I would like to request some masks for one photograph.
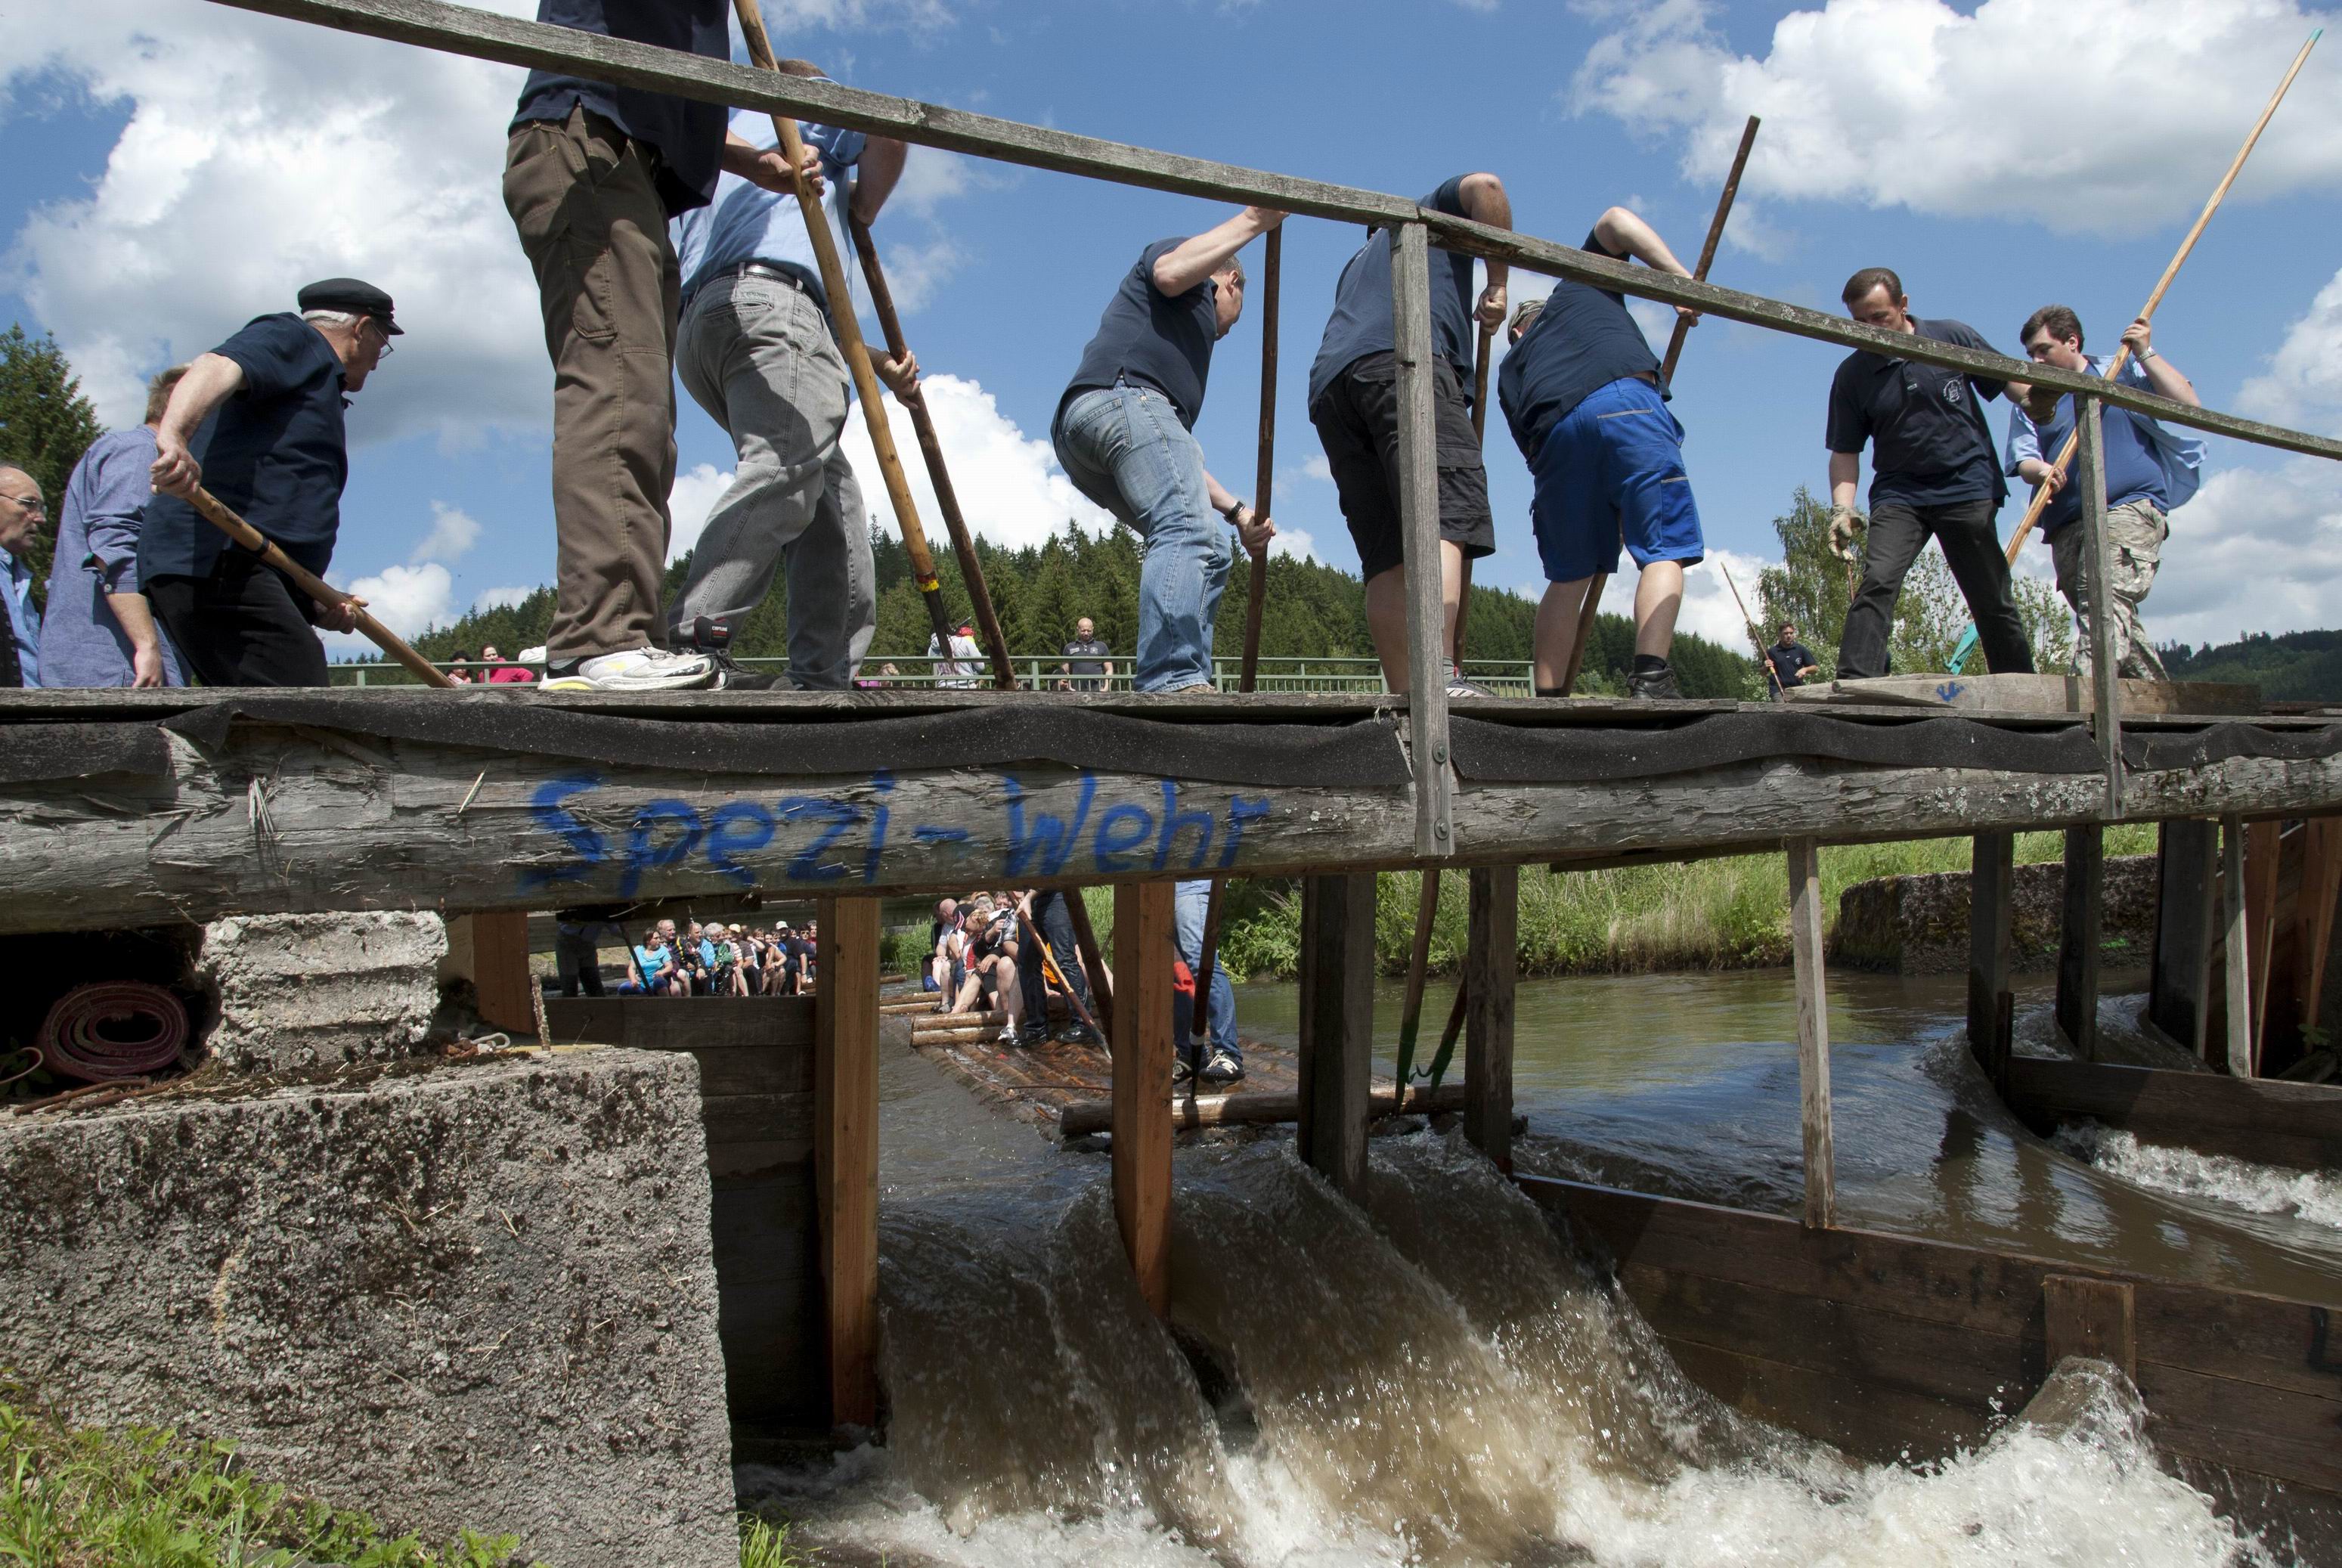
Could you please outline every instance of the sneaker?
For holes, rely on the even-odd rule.
[[[1680,700],[1683,696],[1675,672],[1670,664],[1662,664],[1657,669],[1631,673],[1627,679],[1628,696],[1640,700]]]
[[[715,674],[709,689],[734,691],[770,691],[780,684],[780,677],[769,673],[751,670],[742,665],[726,653],[705,654],[714,667]]]
[[[1451,674],[1446,684],[1446,695],[1451,699],[1492,697],[1493,694],[1456,674]]]
[[[1196,1066],[1193,1060],[1184,1053],[1176,1056],[1172,1070],[1172,1082],[1175,1087],[1190,1084],[1196,1074]]]
[[[659,691],[706,687],[714,679],[714,666],[706,655],[645,647],[596,656],[548,663],[545,679],[538,684],[541,691]]]
[[[1206,1081],[1216,1084],[1229,1084],[1241,1080],[1245,1075],[1245,1070],[1239,1059],[1232,1053],[1225,1049],[1215,1050],[1209,1060],[1202,1068],[1199,1074]]]
[[[1045,1030],[1025,1029],[1016,1032],[1014,1037],[1014,1044],[1023,1049],[1033,1049],[1047,1044],[1048,1037]],[[1008,1038],[1004,1031],[1004,1042]]]
[[[1071,1045],[1092,1046],[1103,1046],[1105,1043],[1101,1036],[1086,1024],[1076,1021],[1066,1025],[1056,1033],[1054,1037],[1060,1043]]]

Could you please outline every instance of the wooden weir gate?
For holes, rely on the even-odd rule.
[[[2267,446],[2337,459],[2342,444],[1620,263],[1368,192],[1155,152],[419,0],[221,0],[362,34],[821,122],[1024,165],[1394,230],[1412,697],[1049,696],[975,693],[517,694],[506,688],[444,691],[11,693],[0,695],[0,933],[124,927],[255,913],[426,906],[473,914],[748,891],[820,899],[822,996],[811,1011],[808,1073],[724,1090],[731,1175],[796,1170],[816,1217],[824,1376],[832,1422],[866,1426],[876,1417],[877,896],[997,885],[1115,886],[1114,1196],[1130,1266],[1158,1312],[1169,1303],[1172,883],[1183,875],[1305,878],[1300,1152],[1345,1192],[1365,1181],[1375,872],[1457,864],[1472,871],[1466,1126],[1492,1159],[1508,1158],[1515,900],[1520,864],[1606,866],[1766,850],[1784,854],[1792,897],[1807,1174],[1804,1220],[1766,1243],[1822,1276],[1893,1242],[1837,1230],[1817,854],[1820,844],[1959,835],[1977,840],[1978,941],[1969,1005],[1976,1038],[2006,1058],[2007,945],[1993,935],[2014,832],[2143,821],[2243,824],[2342,814],[2342,721],[2319,717],[2121,714],[2103,645],[2087,713],[1847,706],[1815,712],[1729,703],[1449,701],[1446,694],[1436,560],[1427,245],[1817,340],[2056,388],[2080,399],[2085,527],[2105,553],[2098,409],[2106,403]],[[2330,1369],[2323,1309],[2282,1303],[2257,1320],[2260,1360],[2231,1358],[2235,1382],[2279,1401],[2299,1441],[2201,1439],[2206,1456],[2291,1483],[2341,1493],[2342,1376]],[[1957,1356],[1961,1331],[2002,1334],[2027,1366],[2029,1307],[1951,1253],[1912,1242],[1895,1264],[1921,1299],[1961,1267],[1977,1312],[1904,1341]],[[1632,1256],[1636,1236],[1715,1232],[1726,1210],[1538,1187]],[[1685,1355],[1696,1377],[1810,1430],[1814,1365],[1779,1373]],[[2121,1347],[2127,1332],[2088,1283],[2057,1287],[2065,1343]],[[1688,1345],[1701,1301],[1677,1291],[1661,1328]],[[2074,1005],[2094,1007],[2095,969],[2075,965]],[[1777,1328],[1798,1333],[1794,1306],[1772,1303]]]

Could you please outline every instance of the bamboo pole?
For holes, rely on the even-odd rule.
[[[971,603],[973,614],[993,664],[994,685],[1001,690],[1014,690],[1017,685],[1011,655],[988,592],[972,537],[952,484],[932,415],[925,402],[923,390],[916,385],[897,399],[910,413],[924,459]],[[848,208],[847,227],[871,292],[873,306],[892,356],[900,362],[910,353],[868,224]]]
[[[942,652],[949,655],[953,627],[943,600],[941,586],[892,434],[877,383],[851,301],[850,290],[834,235],[801,166],[803,145],[795,118],[777,112],[771,116],[782,153],[790,168],[796,194],[831,307],[831,324],[861,401],[870,439],[904,541],[914,576]],[[762,70],[777,71],[777,64],[756,0],[735,0],[735,8],[752,62]]]

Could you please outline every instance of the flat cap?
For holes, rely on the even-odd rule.
[[[318,281],[301,288],[296,297],[300,310],[335,310],[375,317],[388,335],[403,335],[403,329],[395,323],[392,296],[376,287],[359,279],[342,277]]]

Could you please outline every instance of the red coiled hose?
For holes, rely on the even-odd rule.
[[[186,1008],[174,994],[159,985],[135,982],[105,982],[77,986],[53,1004],[41,1028],[39,1045],[46,1064],[52,1072],[93,1083],[147,1075],[175,1064],[188,1038]]]

